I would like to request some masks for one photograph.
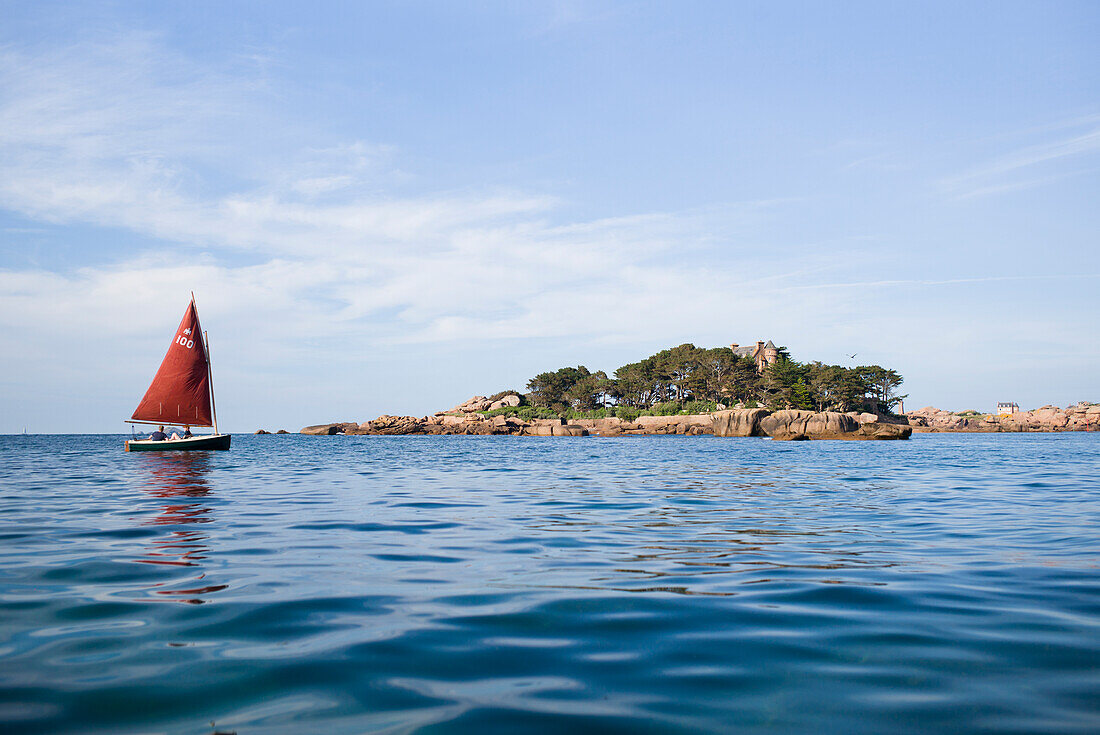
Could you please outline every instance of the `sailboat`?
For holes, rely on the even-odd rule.
[[[186,438],[155,441],[151,439],[125,441],[125,451],[229,450],[232,435],[218,433],[207,336],[201,329],[193,292],[192,298],[165,357],[151,384],[128,423],[162,425],[182,425],[198,427],[212,427],[214,433]]]

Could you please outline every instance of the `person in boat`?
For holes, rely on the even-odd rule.
[[[184,439],[188,439],[193,437],[189,425],[184,425],[184,433],[181,435],[175,432],[171,435],[170,440],[174,441]]]
[[[149,438],[153,441],[164,441],[168,439],[168,436],[165,434],[163,425],[158,427],[157,431],[152,432]]]

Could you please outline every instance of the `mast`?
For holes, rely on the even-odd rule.
[[[215,435],[218,434],[213,386],[212,377],[212,367],[211,365],[208,332],[204,330],[203,334],[206,351],[208,376],[208,382],[210,393],[211,406],[213,429]]]
[[[207,375],[207,379],[209,388],[211,407],[211,413],[214,435],[218,434],[212,376],[212,369],[209,346],[208,332],[203,329],[203,339],[206,357]],[[192,303],[195,302],[194,292],[191,290]],[[197,303],[195,307],[197,315]]]

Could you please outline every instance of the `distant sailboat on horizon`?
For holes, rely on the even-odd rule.
[[[218,433],[212,383],[212,374],[206,335],[202,332],[193,293],[191,301],[155,377],[128,423],[163,425],[180,425],[213,428],[214,434],[167,440],[125,440],[125,451],[228,450],[232,435]]]

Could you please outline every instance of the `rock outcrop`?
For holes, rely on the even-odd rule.
[[[816,412],[800,410],[781,410],[761,418],[759,426],[763,433],[777,440],[838,439],[908,439],[912,433],[912,428],[906,424],[890,423],[873,414],[840,413],[836,412]]]
[[[813,436],[817,438],[840,438],[858,432],[860,423],[852,417],[846,414],[831,412],[816,413],[804,410],[780,410],[760,419],[760,430],[774,439],[787,440],[805,440]]]
[[[489,404],[489,410],[494,410],[507,407],[518,407],[521,403],[520,395],[515,394],[508,394]]]
[[[777,440],[833,439],[908,439],[912,432],[912,428],[903,423],[895,423],[875,414],[859,413],[816,412],[801,410],[784,410],[773,412],[763,409],[734,409],[712,413],[714,435],[726,437],[751,437],[768,436]]]
[[[1037,409],[1001,416],[979,413],[972,411],[955,413],[929,406],[905,415],[916,432],[1038,432],[1087,431],[1100,429],[1100,405],[1082,402],[1066,408],[1048,405]]]
[[[710,414],[697,414],[693,415],[655,416],[639,416],[632,423],[640,429],[640,433],[651,434],[666,434],[697,435],[713,433],[713,422]]]
[[[628,421],[615,417],[596,419],[570,419],[567,424],[582,427],[594,434],[606,437],[640,435],[664,435],[668,434],[687,435],[701,435],[713,433],[711,414],[694,414],[696,415],[640,416],[633,421]]]
[[[420,419],[410,416],[398,416],[382,415],[375,419],[358,425],[353,433],[360,434],[403,435],[423,433],[424,419]]]
[[[765,435],[760,427],[761,419],[770,414],[769,410],[757,408],[758,409],[734,409],[721,411],[711,414],[712,428],[714,435],[722,437],[756,437]]]
[[[914,431],[910,425],[886,421],[876,421],[874,422],[861,422],[860,428],[858,432],[859,436],[845,437],[843,438],[856,438],[878,440],[886,440],[909,439]]]
[[[450,415],[463,415],[483,412],[508,407],[517,407],[522,403],[520,395],[511,391],[500,396],[496,400],[482,396],[474,396],[466,401],[446,411],[437,412],[435,416]]]
[[[315,435],[505,435],[550,436],[588,436],[588,431],[584,427],[567,425],[561,420],[538,420],[527,422],[513,416],[499,416],[490,417],[480,414],[470,414],[463,416],[439,415],[424,417],[383,415],[373,420],[359,424],[349,423],[323,424],[304,428],[300,433]]]
[[[589,436],[589,431],[585,428],[577,425],[567,424],[541,424],[527,427],[523,430],[522,434],[526,436]]]
[[[348,433],[349,429],[353,431],[357,430],[359,425],[355,422],[338,422],[334,423],[308,426],[301,429],[299,433],[309,435],[334,435],[342,433]]]
[[[906,421],[890,421],[874,414],[819,412],[790,410],[773,412],[758,408],[725,410],[709,414],[658,416],[639,416],[633,421],[612,417],[597,419],[533,419],[528,422],[513,415],[488,415],[476,412],[458,414],[444,413],[426,417],[384,415],[362,424],[346,423],[323,424],[304,428],[301,433],[320,435],[345,434],[386,435],[502,435],[559,437],[596,435],[606,437],[652,435],[695,435],[712,434],[722,437],[770,437],[777,440],[828,439],[907,439],[913,431]],[[462,405],[480,405],[483,401],[473,400]]]
[[[615,417],[598,419],[577,419],[569,420],[568,424],[583,427],[592,434],[605,437],[622,435],[624,426],[627,422],[622,419]]]

